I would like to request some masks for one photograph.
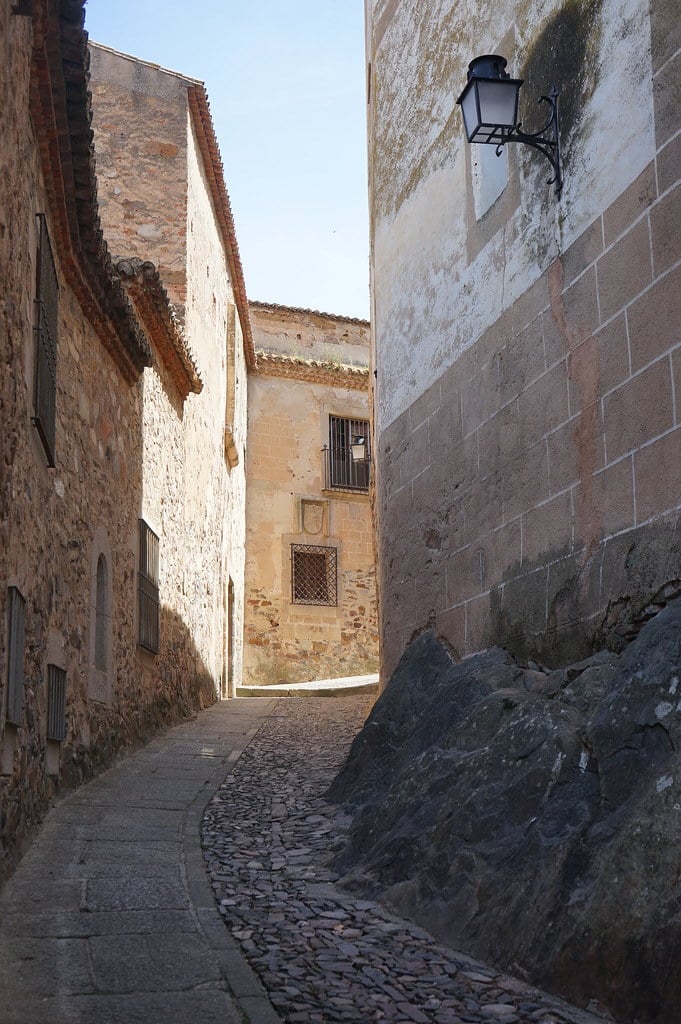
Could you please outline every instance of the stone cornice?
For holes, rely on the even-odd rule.
[[[369,368],[316,360],[309,360],[258,350],[256,367],[253,372],[258,376],[280,377],[356,390],[369,391]]]
[[[138,315],[183,400],[187,397],[190,392],[197,394],[201,392],[203,385],[192,353],[187,343],[182,326],[176,315],[161,281],[158,271],[153,263],[136,258],[116,258],[115,263],[116,270],[133,302]]]
[[[242,330],[244,351],[248,368],[253,369],[256,360],[243,271],[239,253],[231,205],[225,184],[223,168],[213,124],[207,94],[204,85],[196,82],[188,87],[188,101],[213,201],[215,212],[226,253],[234,295]]]
[[[112,262],[102,231],[98,210],[89,80],[89,58],[84,21],[83,0],[33,0],[33,41],[31,84],[31,112],[35,127],[47,197],[53,248],[58,255],[59,266],[85,314],[126,380],[132,384],[151,361],[150,349]]]

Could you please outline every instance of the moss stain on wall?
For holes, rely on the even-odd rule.
[[[566,142],[578,126],[588,98],[594,91],[598,82],[603,0],[568,0],[545,22],[533,39],[518,75],[526,81],[521,97],[521,118],[528,131],[535,130],[544,114],[534,107],[535,99],[548,92],[554,82],[560,92],[559,107],[562,141]],[[564,147],[564,162],[569,163],[569,147]]]

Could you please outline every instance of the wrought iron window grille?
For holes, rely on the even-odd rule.
[[[291,586],[292,600],[293,604],[337,606],[337,549],[333,547],[316,545],[291,544]]]
[[[39,241],[36,276],[35,322],[34,331],[36,342],[36,358],[33,420],[44,448],[49,466],[55,467],[56,395],[57,342],[58,322],[58,282],[44,214],[38,214]]]
[[[365,420],[344,418],[335,416],[329,416],[329,444],[322,449],[324,486],[324,490],[341,490],[368,493],[369,487],[371,461],[369,423]],[[366,458],[360,461],[353,459],[352,448],[353,440],[358,437],[365,439],[366,449]]]
[[[139,519],[139,562],[138,585],[139,625],[139,645],[153,653],[160,653],[160,607],[159,584],[159,539],[144,520]]]
[[[48,664],[48,706],[47,739],[63,743],[67,735],[66,718],[66,688],[67,678],[66,671],[55,665]]]

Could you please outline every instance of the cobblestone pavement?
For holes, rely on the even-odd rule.
[[[276,1009],[287,1024],[367,1024],[378,1021],[447,1024],[588,1024],[602,1019],[570,1007],[457,952],[441,947],[419,927],[393,916],[377,904],[340,890],[327,862],[342,840],[348,820],[323,798],[371,704],[365,696],[280,701],[207,808],[202,825],[204,852],[219,909],[246,957],[260,977]]]

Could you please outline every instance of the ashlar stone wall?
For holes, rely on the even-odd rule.
[[[416,8],[378,0],[367,5],[372,73],[369,121],[376,366],[377,494],[383,657],[386,679],[412,636],[429,624],[461,655],[501,642],[520,656],[555,664],[588,653],[598,644],[620,645],[681,586],[681,406],[681,223],[680,150],[681,42],[677,4],[667,0],[605,0],[495,5],[494,17],[480,19],[470,5],[431,1]],[[546,183],[550,167],[536,152],[516,145],[498,162],[492,147],[466,145],[456,98],[465,83],[467,62],[480,52],[505,54],[511,73],[526,80],[521,116],[527,131],[539,122],[535,99],[556,80],[560,94],[565,187],[559,203]]]

